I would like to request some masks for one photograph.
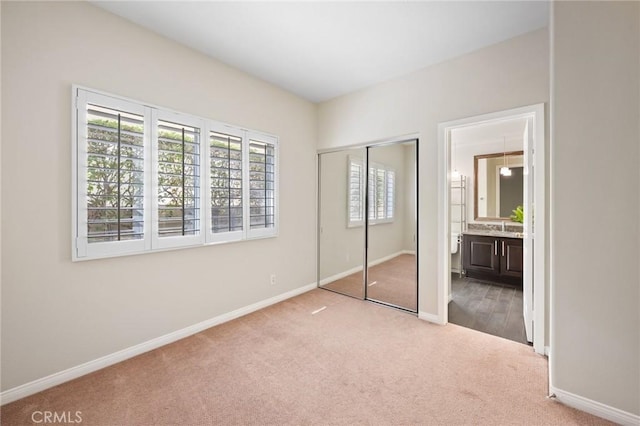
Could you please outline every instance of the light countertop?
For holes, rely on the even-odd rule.
[[[508,238],[512,238],[523,239],[523,232],[514,232],[494,230],[468,230],[462,233],[464,235],[471,235],[486,236]]]

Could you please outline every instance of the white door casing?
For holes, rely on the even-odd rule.
[[[437,314],[425,312],[420,313],[421,318],[440,324],[447,324],[450,280],[450,243],[449,204],[451,131],[454,129],[511,119],[526,118],[529,136],[529,144],[532,154],[530,158],[533,165],[535,155],[537,160],[528,183],[529,196],[531,207],[536,209],[537,213],[531,212],[530,217],[535,219],[535,233],[530,233],[529,266],[525,267],[530,281],[529,303],[531,323],[530,327],[534,351],[539,354],[545,354],[545,324],[546,258],[545,253],[546,241],[546,194],[544,104],[536,104],[452,121],[439,123],[438,128],[438,146],[439,150],[438,167],[438,260],[438,286],[437,299],[438,309]]]
[[[527,341],[533,342],[533,288],[534,272],[533,267],[534,263],[533,248],[534,233],[533,224],[533,202],[535,190],[534,185],[534,154],[533,127],[532,118],[528,118],[525,127],[523,136],[525,164],[524,169],[524,184],[523,199],[524,221],[523,256],[524,256],[523,275],[523,313],[525,325],[525,329]]]

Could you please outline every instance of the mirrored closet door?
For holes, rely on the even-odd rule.
[[[416,142],[412,141],[368,148],[368,181],[367,262],[368,266],[366,295],[368,299],[384,303],[414,312],[417,312],[416,214],[416,155]]]
[[[365,182],[363,177],[366,148],[337,151],[319,155],[319,184],[318,239],[319,243],[318,278],[319,286],[336,292],[361,299],[365,298],[363,265],[365,257],[364,251],[365,231],[363,214],[365,201],[362,197]]]
[[[323,288],[353,297],[369,300],[417,313],[417,263],[416,259],[417,237],[417,168],[416,164],[417,142],[413,140],[324,153],[319,155],[318,285]]]

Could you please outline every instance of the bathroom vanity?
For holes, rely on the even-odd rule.
[[[466,276],[497,282],[522,285],[523,271],[523,242],[522,235],[514,232],[488,231],[471,231],[463,233],[463,265]]]

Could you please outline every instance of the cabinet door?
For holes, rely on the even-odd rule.
[[[467,271],[478,271],[496,274],[500,272],[499,262],[500,258],[498,254],[498,240],[492,237],[469,235],[464,235],[465,242],[464,247],[464,266]]]
[[[505,239],[501,239],[500,244],[501,245],[500,250],[501,255],[500,264],[500,271],[501,275],[522,278],[523,274],[523,241],[520,239],[512,239],[509,238]]]

